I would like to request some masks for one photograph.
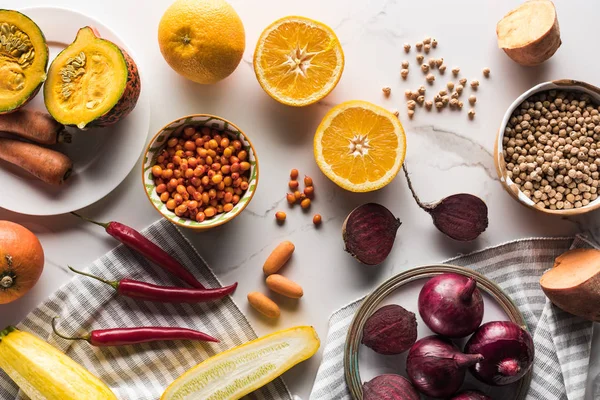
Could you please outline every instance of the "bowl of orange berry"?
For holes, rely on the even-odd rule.
[[[145,191],[149,200],[157,211],[170,221],[180,226],[196,230],[206,230],[223,224],[231,220],[241,213],[250,202],[257,188],[259,167],[254,147],[246,135],[234,124],[220,117],[206,114],[195,114],[182,117],[171,122],[162,128],[151,140],[144,156],[142,176]]]

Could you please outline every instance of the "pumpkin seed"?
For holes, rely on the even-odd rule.
[[[15,25],[5,22],[0,24],[0,55],[19,65],[23,69],[24,69],[31,65],[35,57],[33,45],[28,35],[18,29]]]
[[[85,73],[86,56],[84,52],[80,52],[77,56],[68,58],[65,65],[60,69],[60,73],[62,82],[61,94],[66,101],[72,94],[75,89],[75,84],[74,80]]]

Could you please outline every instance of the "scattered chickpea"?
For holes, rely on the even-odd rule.
[[[416,106],[416,102],[413,100],[409,100],[407,103],[407,108],[410,110],[415,110]]]
[[[438,67],[440,73],[443,74],[445,73],[447,67],[446,65],[442,65]]]
[[[286,219],[286,213],[282,211],[277,211],[275,215],[277,221],[280,222],[284,222]]]
[[[426,37],[423,41],[423,44],[429,44],[431,43],[431,39],[430,37]]]
[[[407,113],[409,118],[413,119],[412,118],[414,117],[415,111],[416,110],[411,110],[409,109]]]
[[[489,77],[491,70],[490,72],[490,68],[487,68],[487,67],[483,69],[483,74],[486,78]]]
[[[450,107],[452,107],[453,108],[458,107],[458,99],[454,98],[451,98],[449,103]]]
[[[403,69],[408,69],[409,67],[409,62],[407,60],[403,60],[401,64]]]
[[[403,47],[405,52],[405,53],[409,53],[411,48],[411,45],[408,43],[404,43]]]
[[[396,109],[392,111],[392,112],[395,117],[399,117],[399,111]]]
[[[383,86],[382,91],[386,97],[389,97],[391,93],[391,88],[389,87],[384,87]]]
[[[452,81],[449,81],[446,86],[447,86],[448,90],[451,91],[453,90],[455,85],[454,84]]]
[[[407,79],[409,72],[409,70],[407,69],[402,69],[400,73],[401,76],[404,80]]]
[[[452,73],[455,77],[458,76],[459,72],[460,72],[460,68],[459,67],[455,67],[453,68],[452,69]]]
[[[430,68],[435,68],[436,66],[436,59],[431,58],[428,60],[428,64]]]
[[[460,80],[459,78],[459,83],[463,86],[465,86],[467,82],[467,79],[465,78],[461,78]]]
[[[459,109],[462,109],[464,105],[465,104],[461,101],[458,101],[458,105]]]
[[[313,182],[312,178],[306,175],[305,174],[304,181],[305,186],[313,186]]]
[[[418,64],[422,64],[423,60],[424,60],[424,56],[421,54],[417,54],[416,59],[416,60]]]
[[[462,94],[463,90],[464,90],[464,86],[461,84],[460,84],[456,86],[455,90],[459,95]]]
[[[471,88],[474,90],[476,90],[477,89],[479,85],[479,81],[477,80],[472,80],[470,84]]]
[[[405,92],[405,96],[408,100],[411,96],[412,91],[410,89],[406,89]]]
[[[439,101],[435,103],[435,105],[438,110],[442,109],[444,105],[443,104],[441,101]]]
[[[469,96],[468,100],[471,105],[474,105],[476,103],[477,99],[475,95],[470,95],[472,96]]]
[[[425,86],[421,85],[418,90],[418,92],[420,95],[424,95],[426,93],[426,89]]]
[[[311,200],[308,198],[304,198],[301,203],[301,207],[304,209],[308,209],[309,208],[311,204]]]
[[[299,186],[299,182],[296,180],[290,180],[288,184],[290,189],[293,190],[297,189]]]
[[[444,105],[444,106],[448,105],[450,99],[449,96],[445,95],[443,96],[442,97],[442,102]]]
[[[437,40],[436,39],[432,39],[431,44],[432,48],[436,48],[438,44]]]
[[[417,97],[416,102],[421,105],[423,104],[425,100],[425,96],[423,95],[421,95]]]
[[[425,102],[425,106],[427,110],[431,110],[432,106],[433,106],[433,102],[429,100],[428,100],[426,101]]]
[[[439,67],[443,65],[443,60],[445,59],[441,58],[438,58],[440,59],[436,59],[435,62],[437,67]]]
[[[426,79],[429,84],[433,84],[433,83],[435,80],[435,76],[432,74],[428,74],[426,77]]]
[[[317,226],[321,224],[322,220],[322,218],[320,214],[315,214],[313,217],[313,224]]]
[[[425,54],[428,54],[429,53],[431,48],[430,44],[424,44],[423,46],[423,50]]]
[[[428,73],[430,69],[429,65],[424,63],[421,65],[421,69],[423,73]]]
[[[297,180],[297,179],[299,175],[299,171],[296,169],[292,169],[290,173],[290,179],[293,180]]]
[[[415,46],[417,50],[417,51],[421,51],[421,50],[423,47],[423,43],[421,42],[417,42],[415,45]]]
[[[443,89],[439,91],[439,95],[442,96],[446,96],[448,93],[446,89]]]
[[[474,109],[471,108],[468,112],[468,115],[469,119],[474,119],[476,113]]]

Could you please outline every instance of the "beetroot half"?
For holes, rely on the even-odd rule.
[[[460,387],[464,381],[466,373],[466,368],[480,361],[483,357],[478,354],[462,354],[457,346],[448,339],[440,336],[430,336],[421,339],[414,344],[410,350],[407,359],[407,370],[408,376],[415,387],[423,394],[436,398],[446,398],[454,394]]]
[[[387,208],[379,204],[373,203],[368,203],[355,208],[348,216],[343,225],[343,238],[345,245],[345,250],[362,263],[368,265],[377,265],[383,262],[390,253],[395,241],[397,231],[401,224],[400,220],[393,215]]]
[[[363,384],[363,400],[419,400],[420,396],[418,392],[408,380],[402,376],[394,374],[386,374],[375,377],[370,381]]]
[[[409,349],[416,342],[417,336],[417,323],[415,314],[398,305],[388,305],[379,309],[368,318],[364,326],[363,331],[362,343],[376,352],[381,354],[388,355],[399,354]]]
[[[511,384],[522,378],[533,366],[534,356],[534,344],[530,333],[511,321],[493,321],[484,324],[474,333],[465,345],[465,353],[476,354],[481,354],[484,358],[469,368],[472,375],[479,380],[490,385],[498,386]]]
[[[492,400],[492,398],[478,391],[464,391],[452,397],[450,400]]]
[[[429,279],[421,289],[418,300],[418,310],[424,322],[433,332],[447,337],[456,338],[464,337],[473,333],[481,324],[484,313],[484,303],[476,282],[473,278],[454,273],[444,273]]]

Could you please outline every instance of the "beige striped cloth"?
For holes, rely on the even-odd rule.
[[[552,267],[555,258],[570,248],[598,247],[582,235],[575,238],[545,238],[521,240],[508,243],[449,260],[445,263],[469,267],[486,276],[498,284],[514,301],[521,311],[534,338],[535,356],[532,382],[526,400],[582,400],[585,394],[592,337],[593,323],[564,312],[553,305],[544,295],[539,285],[539,279],[545,270]],[[343,361],[345,340],[352,318],[362,302],[362,298],[337,311],[331,316],[321,364],[309,400],[350,400],[351,396],[345,382]],[[510,388],[485,387],[484,391],[495,400],[510,400]],[[406,371],[396,371],[402,374]]]
[[[211,356],[257,337],[247,320],[230,297],[214,302],[190,305],[186,304],[168,304],[145,302],[117,296],[115,290],[104,284],[86,277],[76,276],[27,316],[17,328],[36,334],[63,351],[109,385],[120,400],[157,400],[168,385],[185,371]],[[158,342],[131,346],[96,348],[85,342],[72,342],[56,337],[51,331],[51,319],[55,316],[60,316],[59,329],[70,335],[82,334],[91,330],[115,327],[150,326],[177,326],[200,330],[220,339],[221,343],[175,342]],[[106,279],[117,280],[125,277],[147,281],[162,285],[179,285],[178,281],[136,253],[121,245],[96,261],[90,266],[89,271]],[[163,219],[144,230],[144,235],[177,258],[195,274],[199,281],[209,287],[222,286],[204,260],[174,226]],[[250,399],[291,400],[292,396],[281,379],[277,380],[248,396]],[[6,374],[0,370],[0,400],[26,399]]]

